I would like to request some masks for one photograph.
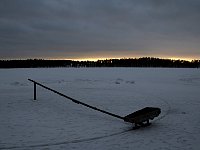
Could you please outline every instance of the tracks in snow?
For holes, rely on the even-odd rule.
[[[17,146],[10,146],[0,147],[0,150],[9,149],[18,149],[39,148],[51,146],[63,145],[68,144],[81,143],[91,141],[102,139],[118,135],[126,133],[133,130],[131,129],[133,128],[129,129],[118,132],[106,135],[100,136],[89,138],[79,139],[77,140],[65,141],[50,143],[39,144],[29,145],[25,146],[27,145],[22,146],[18,145],[20,146],[15,145]],[[169,103],[165,100],[157,96],[152,96],[157,98],[164,103],[164,106],[162,106],[166,109],[163,115],[162,113],[161,116],[156,119],[153,121],[151,122],[157,122],[157,121],[162,119],[166,117],[169,113],[171,109],[171,107]]]

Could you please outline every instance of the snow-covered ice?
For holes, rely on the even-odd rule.
[[[172,150],[200,150],[200,69],[178,69],[156,68],[41,68],[35,69],[0,69],[0,149],[69,149],[105,149],[114,150],[118,149],[155,150],[167,149]],[[136,130],[132,130],[132,125],[121,120],[95,111],[74,103],[41,87],[37,86],[37,100],[33,101],[33,84],[26,79],[30,78],[71,97],[94,106],[122,116],[124,116],[137,110],[147,106],[160,107],[162,111],[161,115],[155,119],[149,127]]]

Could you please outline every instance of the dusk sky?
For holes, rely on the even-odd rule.
[[[195,59],[200,59],[200,0],[0,0],[0,59],[24,59],[33,58],[56,59],[94,59],[117,58],[154,57],[166,58]]]

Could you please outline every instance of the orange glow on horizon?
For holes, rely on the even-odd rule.
[[[71,59],[69,60],[80,61],[93,61],[104,60],[108,59],[106,60],[113,59],[125,59],[134,58],[132,59],[137,58],[135,59],[146,57],[150,57],[152,56],[143,56],[141,57],[117,57],[119,58],[111,57],[100,57],[94,58],[96,57],[90,58],[83,58]],[[180,57],[152,57],[154,58],[166,59],[179,60],[191,61],[194,60],[200,60],[196,58],[192,58]]]
[[[99,54],[92,54],[87,56],[87,55],[80,57],[82,56],[78,57],[59,57],[47,58],[49,59],[66,60],[83,61],[93,61],[114,59],[127,59],[131,58],[135,59],[134,58],[138,59],[139,58],[148,57],[164,59],[181,60],[191,61],[194,60],[200,60],[200,57],[196,56],[185,56],[169,55],[164,55],[160,54],[162,55],[156,54],[158,55],[153,54],[155,55],[149,54],[145,55],[137,54],[125,53],[122,55],[121,53],[117,54],[119,53],[112,54],[114,53],[110,54],[111,53],[105,54],[101,54],[101,53]]]
[[[109,59],[107,60],[112,59],[123,59],[121,58],[115,58],[111,57],[105,58],[107,57],[103,58],[105,57],[101,57],[99,58],[83,58],[77,59],[73,59],[71,60],[80,61],[93,61],[104,60]]]
[[[189,61],[196,60],[198,59],[190,58],[186,58],[182,57],[184,58],[180,57],[182,58],[178,57],[171,57],[166,59],[178,60],[182,60]]]
[[[146,57],[150,57],[164,59],[181,60],[191,61],[194,60],[200,60],[200,56],[190,55],[183,54],[182,57],[180,54],[180,56],[176,54],[164,53],[154,53],[146,52],[146,54],[143,54],[139,52],[139,50],[135,52],[126,50],[122,50],[124,51],[118,51],[114,52],[110,51],[94,52],[82,54],[79,55],[75,53],[76,54],[69,54],[72,56],[67,57],[67,54],[63,54],[62,57],[59,57],[59,56],[56,58],[54,57],[53,59],[62,59],[66,60],[83,61],[92,61],[114,59],[122,59],[137,58],[135,59]]]

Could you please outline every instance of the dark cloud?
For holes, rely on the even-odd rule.
[[[200,35],[200,1],[196,0],[134,0],[46,0],[19,0],[15,1],[7,0],[0,0],[0,58],[19,58],[42,57],[46,58],[53,57],[79,58],[97,54],[107,54],[115,56],[115,53],[122,57],[124,53],[132,54],[131,58],[136,54],[143,56],[153,55],[158,56],[193,56],[200,57],[199,43]]]

